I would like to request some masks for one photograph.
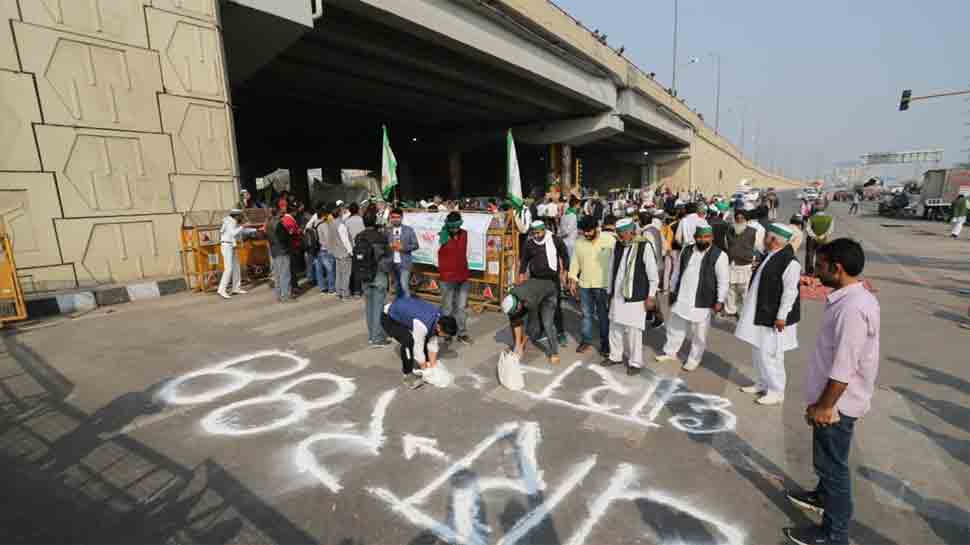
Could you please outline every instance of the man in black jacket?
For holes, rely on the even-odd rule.
[[[547,318],[555,321],[556,308],[561,285],[565,285],[568,268],[566,264],[566,249],[563,241],[546,230],[544,221],[538,220],[532,223],[529,237],[520,252],[519,284],[525,283],[528,278],[541,280],[543,288],[549,291],[542,297],[539,312],[548,338],[550,362],[557,365],[560,361],[558,350],[558,336],[565,335],[560,328],[556,336],[556,325],[547,323]],[[537,317],[534,309],[530,314],[530,319]],[[534,331],[535,327],[530,324],[528,329]]]
[[[799,287],[801,267],[789,242],[794,232],[785,224],[770,224],[765,241],[767,254],[756,269],[742,308],[735,336],[753,346],[753,363],[758,375],[756,383],[742,388],[742,392],[760,395],[756,402],[762,405],[775,405],[783,402],[785,394],[786,376],[784,365],[784,353],[798,348],[797,324],[800,320],[800,298]]]

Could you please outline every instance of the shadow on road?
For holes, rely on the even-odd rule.
[[[918,372],[920,374],[914,375],[918,379],[935,384],[946,386],[953,388],[962,394],[970,396],[970,382],[960,377],[955,376],[948,373],[907,360],[898,357],[890,356],[888,360]]]
[[[116,433],[140,415],[158,410],[152,401],[153,389],[123,394],[89,416],[66,401],[75,385],[10,333],[4,336],[0,357],[0,408],[0,478],[6,487],[0,503],[0,543],[187,543],[223,544],[232,542],[292,544],[313,544],[318,542],[249,490],[219,464],[209,459],[192,468],[181,465],[142,443]],[[6,385],[8,378],[15,377],[16,381]]]
[[[952,436],[934,431],[923,425],[911,420],[892,416],[891,419],[904,427],[924,435],[935,442],[939,446],[953,457],[965,464],[970,465],[970,440],[957,438]]]
[[[967,433],[970,433],[970,409],[963,405],[940,399],[933,399],[925,396],[911,389],[899,387],[895,387],[892,389],[914,404],[933,414],[942,420],[953,426],[962,430]]]
[[[870,467],[862,466],[857,473],[879,487],[897,499],[912,507],[920,517],[924,519],[933,532],[945,543],[967,543],[970,538],[970,512],[958,506],[938,500],[925,497],[913,489],[906,483],[891,475]]]

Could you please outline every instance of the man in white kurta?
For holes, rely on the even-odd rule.
[[[786,375],[784,364],[784,353],[798,348],[797,324],[788,324],[787,319],[799,297],[800,263],[793,259],[783,271],[781,281],[783,288],[781,299],[773,328],[755,324],[762,274],[772,259],[788,245],[793,232],[784,224],[772,224],[768,230],[765,240],[767,254],[755,273],[742,308],[735,336],[753,347],[752,357],[757,376],[755,384],[742,388],[743,392],[761,395],[756,402],[762,405],[773,405],[781,403],[785,397]]]
[[[706,350],[708,333],[711,319],[711,311],[719,312],[723,307],[727,296],[730,276],[727,254],[712,245],[713,231],[710,225],[704,222],[697,225],[695,231],[695,244],[684,248],[686,263],[675,271],[670,285],[676,289],[676,299],[672,305],[670,315],[666,323],[667,338],[662,354],[657,357],[658,362],[680,361],[677,355],[689,332],[692,339],[690,353],[682,369],[692,371],[698,367]],[[715,286],[713,305],[699,303],[698,298],[702,284],[711,284]],[[709,254],[714,261],[713,270],[705,270],[704,263]]]
[[[609,316],[610,320],[609,338],[610,354],[601,364],[607,366],[621,363],[625,353],[628,359],[627,375],[638,375],[643,366],[643,335],[648,311],[655,308],[659,277],[653,245],[649,240],[635,238],[636,223],[631,219],[623,218],[617,222],[616,229],[620,242],[613,258],[619,260],[615,275],[611,275],[610,289],[612,294]],[[643,291],[644,286],[640,285],[645,279],[636,277],[636,255],[642,244],[643,250],[642,258],[647,285],[645,299],[640,301],[628,301],[632,293]]]
[[[675,238],[684,247],[694,244],[695,240],[695,232],[698,225],[702,223],[706,223],[705,217],[706,211],[706,205],[701,202],[690,204],[693,208],[691,213],[680,220]]]

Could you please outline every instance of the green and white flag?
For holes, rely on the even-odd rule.
[[[515,145],[511,130],[507,132],[507,197],[517,209],[521,209],[524,203],[522,195],[520,174]]]
[[[393,193],[394,189],[398,184],[397,169],[397,162],[390,145],[386,126],[382,126],[382,156],[381,189],[384,200],[390,200]]]

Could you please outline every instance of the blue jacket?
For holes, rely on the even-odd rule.
[[[429,332],[429,336],[433,335],[434,328],[441,315],[439,307],[415,297],[402,297],[395,300],[390,306],[388,310],[388,316],[395,321],[403,325],[411,330],[415,319],[423,323]]]
[[[412,266],[412,258],[411,253],[419,248],[418,240],[414,229],[409,226],[402,224],[400,227],[401,231],[400,235],[401,245],[401,261],[400,266],[401,270],[411,270]],[[395,228],[389,225],[384,229],[389,242],[393,240],[393,232]],[[390,254],[393,262],[393,250]]]

